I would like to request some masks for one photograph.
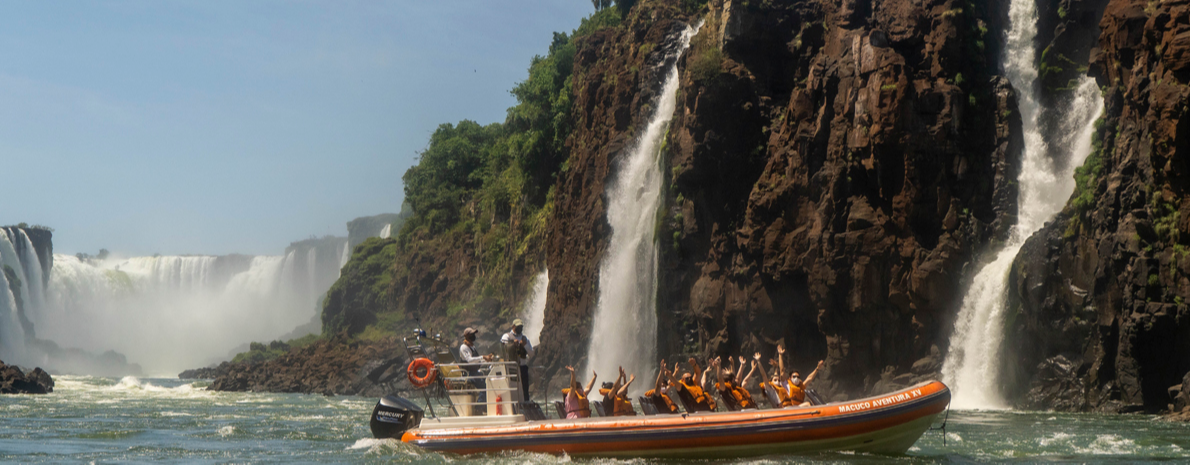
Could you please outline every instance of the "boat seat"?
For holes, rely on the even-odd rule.
[[[529,421],[535,421],[546,420],[547,418],[540,407],[536,402],[529,401],[525,402],[522,402],[520,406],[521,412]]]
[[[601,401],[588,401],[591,408],[592,413],[596,416],[609,416],[606,415]]]
[[[648,398],[641,396],[638,400],[642,411],[644,415],[654,415],[658,414],[658,410],[655,404]]]
[[[720,404],[726,407],[728,411],[738,411],[742,410],[738,404],[733,396],[729,395],[725,395],[719,391],[718,396],[720,399]]]
[[[771,386],[766,385],[763,390],[764,390],[764,396],[772,408],[777,409],[784,408],[781,404],[778,396]]]
[[[566,415],[564,403],[561,401],[554,401],[554,406],[557,413],[559,419],[565,419]]]
[[[807,400],[809,400],[812,405],[822,405],[826,404],[818,393],[814,389],[808,388],[805,391]]]

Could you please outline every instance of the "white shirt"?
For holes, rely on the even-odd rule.
[[[484,358],[476,352],[475,348],[463,342],[459,349],[460,356],[465,363],[476,363],[483,362]]]
[[[527,337],[522,334],[520,335],[515,334],[515,330],[511,330],[510,332],[504,334],[501,339],[501,343],[505,344],[516,341],[523,341],[525,349],[527,353],[526,356],[519,359],[520,366],[528,366],[528,357],[532,357],[534,354],[534,350]]]

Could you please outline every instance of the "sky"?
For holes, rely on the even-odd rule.
[[[502,121],[515,100],[508,91],[525,78],[532,56],[546,54],[554,31],[571,32],[594,8],[587,0],[449,1],[128,1],[112,2],[0,2],[0,226],[23,222],[53,227],[55,253],[97,253],[101,247],[122,255],[183,254],[280,254],[289,243],[315,236],[346,235],[346,222],[357,217],[399,211],[403,195],[401,178],[438,125],[468,119],[484,124]]]

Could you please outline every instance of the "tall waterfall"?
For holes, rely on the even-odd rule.
[[[656,302],[657,249],[654,234],[655,221],[662,191],[662,177],[659,157],[663,139],[676,108],[679,79],[678,60],[701,25],[692,27],[688,26],[681,36],[679,46],[665,60],[671,63],[654,113],[646,128],[620,163],[619,170],[607,190],[607,216],[612,232],[599,273],[599,298],[593,320],[592,336],[588,354],[588,369],[594,369],[606,380],[614,379],[619,365],[642,381],[654,378],[656,368],[656,335],[657,331]]]
[[[524,324],[524,333],[529,339],[532,344],[537,345],[540,341],[540,334],[544,325],[544,312],[546,305],[546,301],[548,290],[549,279],[548,269],[540,272],[534,279],[529,298],[526,300],[521,313]]]
[[[1045,142],[1039,128],[1039,105],[1036,97],[1037,71],[1034,65],[1034,43],[1037,15],[1034,0],[1012,0],[1010,7],[1010,29],[1004,55],[1005,71],[1014,88],[1018,89],[1025,144],[1019,181],[1020,195],[1018,219],[1004,247],[976,275],[963,300],[951,339],[951,345],[942,369],[943,376],[954,392],[953,407],[970,409],[1006,408],[998,387],[1004,326],[1003,316],[1008,276],[1012,262],[1027,239],[1064,207],[1074,188],[1073,170],[1082,164],[1091,149],[1094,121],[1102,111],[1103,105],[1097,84],[1085,75],[1062,113],[1053,151]]]

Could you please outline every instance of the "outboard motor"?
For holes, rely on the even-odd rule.
[[[382,398],[375,407],[370,421],[370,427],[375,438],[391,438],[400,439],[404,432],[418,427],[424,413],[421,407],[406,399],[391,394]]]

